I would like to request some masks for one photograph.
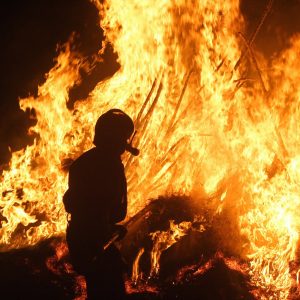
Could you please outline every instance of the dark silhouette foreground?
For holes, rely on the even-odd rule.
[[[120,110],[114,109],[107,112],[101,116],[96,123],[94,143],[96,147],[84,153],[71,165],[69,173],[69,188],[64,196],[64,203],[66,211],[72,215],[67,230],[67,241],[72,262],[75,270],[86,277],[88,299],[124,299],[125,293],[123,274],[125,267],[118,249],[113,243],[105,252],[103,247],[117,231],[121,239],[126,234],[126,230],[122,225],[116,225],[126,217],[127,207],[127,187],[123,164],[120,156],[126,150],[136,154],[138,150],[131,146],[128,141],[134,130],[134,126],[130,117]]]

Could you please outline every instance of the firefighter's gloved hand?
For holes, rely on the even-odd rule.
[[[118,234],[119,236],[117,240],[118,241],[122,240],[125,236],[127,234],[127,230],[125,226],[121,225],[114,225],[114,232]]]

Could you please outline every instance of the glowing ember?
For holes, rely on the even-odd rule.
[[[86,100],[76,103],[73,111],[67,110],[68,90],[80,80],[79,68],[83,66],[84,59],[70,51],[69,44],[64,47],[58,57],[56,66],[48,73],[46,83],[39,88],[38,98],[21,99],[20,103],[21,109],[31,108],[35,110],[38,122],[30,131],[38,136],[33,145],[12,154],[9,170],[2,172],[0,189],[1,227],[0,231],[2,251],[33,244],[44,238],[64,233],[66,221],[61,199],[66,187],[67,180],[63,165],[69,158],[73,159],[92,146],[93,127],[98,116],[110,107],[117,107],[125,111],[136,120],[137,132],[135,140],[141,149],[141,154],[138,158],[124,157],[129,185],[129,217],[146,205],[148,199],[165,194],[180,193],[190,195],[195,199],[214,193],[222,183],[228,186],[222,195],[220,205],[230,206],[239,220],[240,230],[248,241],[241,250],[241,256],[249,260],[251,280],[263,293],[256,296],[260,299],[286,299],[299,274],[298,268],[294,279],[290,274],[289,263],[296,260],[297,243],[299,239],[300,173],[299,135],[300,125],[300,91],[298,87],[300,76],[300,36],[294,36],[290,42],[290,47],[271,62],[265,61],[259,54],[254,69],[259,72],[259,65],[272,67],[249,79],[245,67],[246,59],[242,60],[239,68],[235,68],[245,42],[238,33],[243,31],[243,21],[240,14],[238,0],[214,2],[210,1],[162,0],[144,1],[132,0],[121,6],[119,0],[110,0],[103,6],[97,3],[107,39],[118,53],[121,69],[111,78],[99,83]],[[235,177],[234,185],[229,182]]]

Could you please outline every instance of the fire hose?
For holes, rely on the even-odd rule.
[[[115,233],[112,237],[104,246],[104,248],[103,246],[104,251],[110,247],[120,236],[120,233]]]
[[[128,227],[131,224],[137,220],[142,215],[144,215],[147,210],[147,207],[146,207],[142,209],[136,214],[132,217],[126,222],[123,225],[124,228]],[[104,251],[109,248],[112,244],[120,238],[121,234],[121,232],[115,232],[112,236],[106,243],[103,247]]]

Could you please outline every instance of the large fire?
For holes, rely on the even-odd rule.
[[[162,195],[178,193],[188,195],[195,199],[202,199],[220,191],[217,205],[219,213],[225,207],[232,209],[232,216],[237,218],[241,234],[247,237],[239,255],[249,261],[249,272],[252,283],[260,289],[259,299],[287,299],[291,287],[298,284],[299,270],[296,265],[295,276],[291,276],[290,264],[297,261],[297,244],[299,240],[300,172],[300,91],[298,87],[300,79],[300,36],[294,36],[289,43],[289,48],[270,61],[254,51],[241,34],[244,24],[239,8],[239,0],[217,1],[157,0],[149,1],[131,0],[120,6],[120,0],[107,0],[104,5],[94,2],[101,16],[101,25],[104,30],[107,43],[111,43],[117,53],[121,68],[114,76],[99,83],[86,100],[76,102],[73,111],[67,108],[69,89],[80,81],[80,67],[89,68],[84,58],[71,51],[71,41],[62,48],[54,68],[48,73],[46,82],[39,87],[38,98],[31,97],[20,100],[20,107],[24,110],[34,108],[38,122],[29,132],[37,136],[33,145],[13,154],[8,169],[2,172],[0,189],[2,196],[0,200],[1,224],[1,251],[35,244],[42,239],[65,233],[66,218],[61,199],[67,185],[66,162],[77,157],[84,151],[92,147],[93,127],[100,114],[113,107],[117,107],[127,112],[135,121],[137,132],[133,143],[141,148],[141,154],[137,158],[124,156],[128,181],[129,203],[128,216],[132,216],[146,205],[150,199]]]

